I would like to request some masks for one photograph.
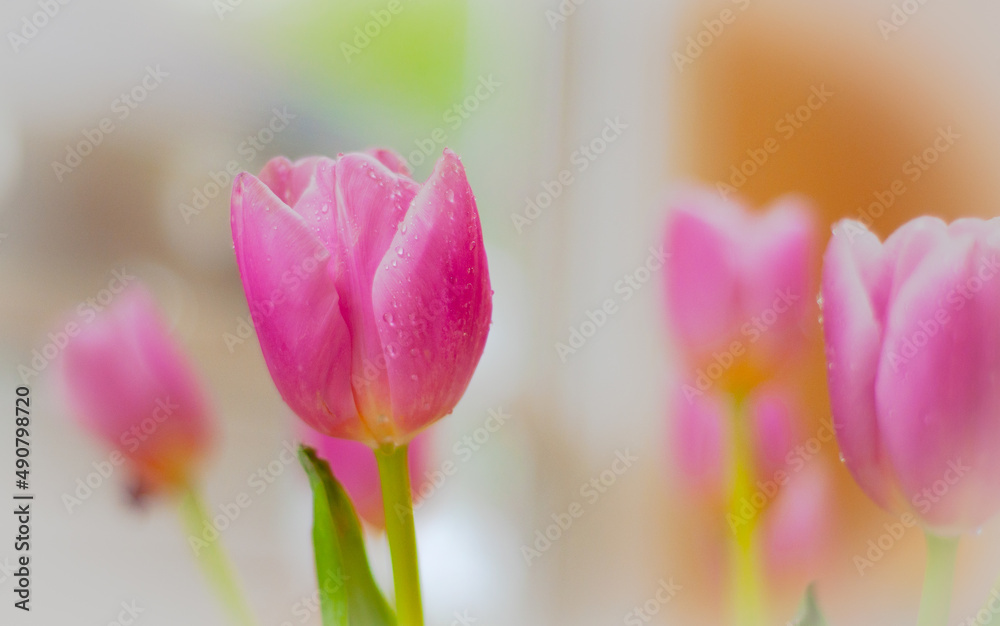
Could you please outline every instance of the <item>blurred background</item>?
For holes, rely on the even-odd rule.
[[[7,0],[0,12],[6,47],[0,54],[0,305],[2,394],[10,407],[27,365],[34,404],[34,609],[28,619],[1,603],[2,624],[113,624],[125,602],[142,608],[142,625],[219,624],[226,618],[206,589],[169,500],[134,508],[118,473],[104,480],[76,507],[65,501],[110,453],[69,419],[46,359],[32,366],[55,330],[108,290],[117,271],[148,284],[209,387],[221,432],[204,480],[209,506],[221,507],[248,491],[253,501],[222,534],[262,624],[316,624],[308,484],[299,466],[281,461],[297,434],[265,368],[236,271],[229,225],[230,169],[256,172],[274,155],[297,157],[388,146],[402,153],[421,182],[446,146],[461,154],[481,212],[495,294],[494,324],[480,368],[457,411],[431,430],[430,468],[451,460],[459,467],[419,505],[417,521],[429,624],[719,624],[725,615],[724,524],[682,488],[671,455],[670,386],[679,369],[665,319],[662,277],[642,270],[661,244],[666,204],[672,193],[693,183],[727,185],[752,207],[791,191],[811,197],[821,212],[824,246],[832,220],[861,212],[900,179],[906,185],[871,222],[881,236],[916,214],[993,216],[1000,201],[1000,38],[1000,6],[992,2],[727,0],[722,2],[569,0],[148,0]],[[777,540],[765,580],[776,624],[791,618],[804,588],[812,580],[832,624],[913,624],[923,565],[922,538],[912,530],[863,574],[854,563],[894,520],[863,497],[828,445],[813,460],[828,476],[814,541],[790,556]],[[954,618],[972,615],[986,597],[1000,560],[1000,524],[993,523],[961,546]],[[813,348],[791,378],[801,406],[803,440],[828,417],[821,346],[815,332]],[[568,353],[557,348],[609,297],[620,306],[593,335]],[[524,552],[575,501],[585,512],[534,558]],[[579,489],[609,468],[619,453],[637,459],[591,502]],[[906,166],[947,129],[959,137],[915,178]],[[0,555],[0,596],[11,599],[14,554],[5,539]],[[771,136],[780,146],[748,177],[733,174]],[[775,130],[816,91],[829,94],[787,131]],[[388,550],[372,532],[370,554],[382,581],[388,580]],[[510,416],[503,427],[467,447],[493,410]],[[0,468],[13,458],[13,423],[3,419]],[[680,587],[668,602],[653,601],[660,585]],[[1,517],[0,536],[13,537],[13,517]],[[254,475],[268,478],[260,494],[247,485]],[[617,285],[628,278],[636,283],[627,299]]]

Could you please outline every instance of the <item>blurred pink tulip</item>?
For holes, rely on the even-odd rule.
[[[683,485],[690,491],[710,500],[722,500],[726,493],[726,481],[729,471],[731,436],[728,419],[733,407],[724,394],[708,394],[689,401],[679,390],[675,395],[673,405],[673,430],[674,454]]]
[[[258,178],[244,172],[235,180],[232,198],[232,228],[237,260],[251,313],[267,366],[283,399],[308,425],[327,435],[355,440],[373,446],[407,443],[419,430],[452,411],[466,388],[484,348],[492,313],[492,296],[478,210],[459,158],[447,149],[424,185],[412,181],[401,157],[386,149],[370,153],[351,153],[335,159],[312,157],[293,163],[282,157],[269,161]]]
[[[61,358],[60,371],[69,404],[83,425],[113,447],[129,461],[135,473],[137,494],[188,487],[197,463],[208,450],[212,431],[205,398],[196,375],[188,361],[173,342],[151,296],[141,287],[131,287],[70,339]]]
[[[326,436],[304,425],[300,429],[303,443],[315,449],[320,457],[329,463],[333,474],[346,490],[359,515],[374,528],[381,529],[385,527],[384,507],[377,463],[373,450],[364,444],[350,440]],[[415,502],[419,501],[419,489],[424,480],[428,464],[429,433],[423,432],[412,440],[409,447],[408,461],[412,495]]]
[[[735,405],[731,397],[723,393],[709,393],[690,401],[678,390],[674,402],[674,455],[685,487],[706,500],[721,501],[728,495],[733,449],[733,425]],[[796,467],[789,463],[788,456],[797,440],[798,431],[795,408],[786,394],[776,387],[766,386],[752,393],[747,399],[747,415],[752,427],[755,474],[760,483],[783,483],[787,481],[779,472],[790,475]]]
[[[786,486],[780,492],[762,520],[762,543],[769,570],[772,574],[810,579],[816,577],[832,542],[835,497],[826,465],[817,461],[805,467],[801,472],[791,475]]]
[[[844,461],[864,492],[888,510],[899,510],[901,498],[935,533],[954,534],[978,528],[1000,508],[1000,384],[1000,260],[997,255],[1000,238],[1000,220],[963,219],[948,225],[936,218],[922,217],[905,224],[883,243],[858,222],[847,220],[838,223],[824,259],[822,298],[830,393],[835,426]]]
[[[707,191],[690,193],[674,203],[669,213],[664,246],[669,258],[665,273],[667,309],[677,339],[688,361],[701,368],[693,385],[702,390],[719,379],[728,387],[744,392],[763,379],[774,364],[804,342],[806,318],[812,315],[811,263],[814,246],[814,222],[805,202],[791,198],[779,200],[765,213],[755,214],[736,204],[721,200],[716,194]]]

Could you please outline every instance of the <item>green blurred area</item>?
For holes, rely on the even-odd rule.
[[[439,118],[442,111],[461,96],[466,61],[468,8],[464,0],[301,0],[291,4],[289,9],[268,20],[261,35],[269,54],[277,55],[277,62],[294,67],[293,77],[302,81],[304,89],[323,102],[350,107],[372,104],[405,118],[410,123],[423,124]]]

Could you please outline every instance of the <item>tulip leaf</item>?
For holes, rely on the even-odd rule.
[[[807,589],[799,609],[798,615],[790,624],[797,626],[827,626],[827,622],[821,613],[816,600],[814,585],[811,584]]]
[[[319,458],[312,448],[299,446],[299,459],[309,478],[313,494],[314,509],[313,540],[323,626],[396,626],[395,615],[379,589],[372,575],[365,549],[360,522],[345,490],[333,476],[327,462]]]

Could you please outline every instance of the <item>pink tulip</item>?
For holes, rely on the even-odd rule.
[[[376,529],[384,529],[385,523],[381,486],[375,454],[372,449],[359,442],[326,436],[302,425],[301,432],[303,443],[315,449],[320,457],[329,463],[333,474],[347,492],[359,515]],[[419,500],[419,489],[423,483],[428,464],[429,434],[424,432],[414,438],[409,447],[408,462],[411,484],[411,491],[415,502]]]
[[[824,259],[822,295],[829,384],[835,426],[844,461],[863,490],[883,507],[896,511],[903,500],[937,534],[954,534],[979,527],[1000,508],[1000,353],[1000,284],[997,252],[1000,241],[1000,220],[963,219],[948,225],[936,218],[922,217],[905,224],[883,243],[858,222],[844,220],[835,229]]]
[[[189,362],[173,342],[151,296],[142,287],[131,287],[69,340],[60,361],[60,371],[69,404],[83,425],[113,447],[128,460],[135,473],[137,494],[188,487],[198,461],[207,453],[212,430],[203,391]]]
[[[736,407],[729,395],[722,393],[709,393],[689,401],[681,391],[677,391],[674,402],[674,454],[684,486],[690,491],[709,501],[720,501],[726,497],[733,458],[733,423]],[[788,454],[797,442],[798,430],[794,405],[784,392],[775,387],[762,387],[751,394],[746,401],[747,418],[751,426],[755,476],[762,483],[777,483],[786,481],[779,472],[790,475],[794,468],[788,463]]]
[[[753,374],[769,368],[804,342],[807,320],[813,315],[810,265],[814,246],[814,227],[811,212],[801,200],[783,198],[765,213],[752,213],[709,192],[691,193],[675,202],[669,214],[664,249],[670,255],[665,272],[668,311],[675,335],[687,359],[701,369],[695,382],[701,389],[711,382],[736,376],[743,392],[761,379]]]
[[[731,436],[728,420],[732,406],[724,394],[709,394],[690,401],[679,391],[673,401],[673,430],[674,452],[672,456],[676,461],[683,485],[691,492],[710,500],[722,500],[726,493],[726,482],[729,471]]]
[[[830,545],[833,532],[834,507],[835,497],[827,467],[819,460],[790,476],[787,484],[778,494],[762,520],[762,542],[769,570],[773,573],[787,576],[795,574],[812,579],[819,574],[818,565],[823,562]]]
[[[281,157],[267,163],[258,178],[244,172],[235,180],[232,199],[232,228],[237,260],[250,310],[268,368],[283,399],[304,422],[322,433],[375,446],[406,443],[422,428],[451,412],[465,390],[482,353],[490,325],[492,298],[480,223],[475,201],[458,156],[446,149],[426,184],[413,182],[401,158],[389,150],[351,154],[332,159],[317,156],[292,163]]]

